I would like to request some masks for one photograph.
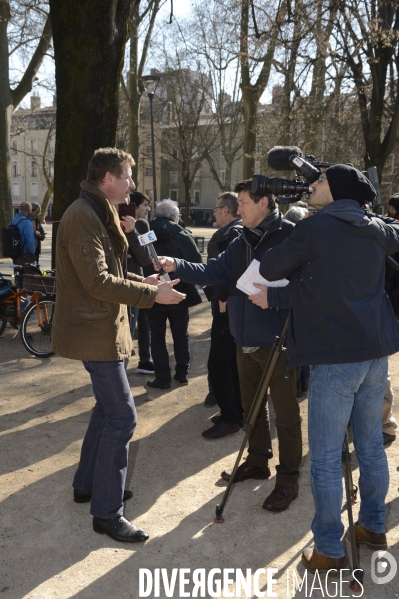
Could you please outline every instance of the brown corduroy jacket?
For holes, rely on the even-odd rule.
[[[129,273],[124,279],[123,270],[128,244],[119,224],[118,214],[101,191],[87,181],[83,181],[81,195],[64,213],[57,233],[56,250],[56,280],[57,284],[56,303],[52,331],[52,348],[58,355],[77,360],[112,361],[129,357],[133,354],[127,305],[148,308],[153,305],[157,294],[156,287],[141,283],[143,277]]]

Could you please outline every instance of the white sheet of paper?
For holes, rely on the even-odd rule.
[[[290,282],[286,279],[283,279],[271,282],[270,282],[260,275],[259,270],[260,263],[258,260],[254,259],[251,263],[247,269],[243,274],[237,281],[236,287],[248,295],[254,295],[260,292],[259,288],[254,287],[253,283],[256,283],[270,287],[282,287],[286,286]]]

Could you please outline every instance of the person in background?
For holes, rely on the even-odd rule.
[[[135,221],[135,229],[134,246],[129,244],[130,250],[127,263],[128,271],[139,275],[143,275],[143,268],[151,264],[148,248],[140,245],[137,235],[141,235],[149,231],[149,227],[147,217],[151,209],[149,199],[145,194],[136,191],[130,194],[130,204],[126,206],[122,204],[119,208],[119,212],[120,216],[127,214],[134,217]],[[137,329],[139,361],[136,373],[154,374],[154,365],[151,360],[150,349],[150,331],[147,314],[145,309],[131,306],[131,334],[133,339]]]
[[[33,231],[35,238],[35,251],[36,261],[39,265],[39,257],[41,253],[41,243],[44,239],[46,234],[40,222],[39,217],[41,213],[41,205],[35,202],[32,202],[31,207],[30,221],[31,221]]]
[[[183,385],[187,385],[190,365],[189,336],[188,332],[189,316],[189,308],[202,302],[201,297],[194,285],[181,283],[175,288],[185,294],[187,299],[178,306],[154,307],[147,311],[151,332],[151,351],[155,369],[155,379],[146,382],[149,387],[164,389],[169,389],[171,385],[171,372],[169,362],[169,356],[166,345],[166,323],[169,322],[173,338],[174,355],[176,364],[175,369],[174,379]],[[202,257],[191,234],[178,224],[179,216],[179,209],[177,203],[171,200],[164,200],[156,206],[156,218],[150,222],[150,227],[154,232],[157,238],[153,245],[158,255],[167,253],[173,256],[187,258],[197,263],[202,262]],[[145,269],[145,274],[149,275],[154,272],[154,268]]]
[[[30,220],[31,212],[32,208],[30,203],[24,202],[20,205],[19,211],[10,222],[11,225],[17,226],[21,237],[21,247],[22,253],[17,257],[13,259],[14,264],[23,265],[27,263],[34,263],[36,260],[36,253],[35,238]]]

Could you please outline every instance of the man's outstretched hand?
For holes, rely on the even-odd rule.
[[[158,293],[155,302],[161,304],[177,304],[186,298],[186,294],[183,294],[174,290],[173,287],[180,282],[180,279],[176,279],[169,282],[160,282],[157,286]]]
[[[166,273],[174,272],[176,269],[176,263],[173,257],[160,256],[159,259],[161,266]],[[154,270],[159,271],[159,269],[155,262],[153,261]]]

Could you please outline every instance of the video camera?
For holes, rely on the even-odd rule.
[[[252,182],[251,192],[260,195],[272,194],[276,196],[278,203],[287,204],[294,203],[301,200],[306,202],[312,192],[310,185],[316,181],[322,173],[321,169],[326,169],[336,163],[321,162],[311,155],[304,155],[301,149],[296,146],[274,146],[268,153],[267,158],[268,166],[277,171],[283,171],[296,170],[298,175],[295,179],[289,179],[269,178],[263,175],[253,175]],[[381,203],[382,201],[376,167],[370,167],[365,174],[373,185],[377,193],[376,197],[371,208]]]

